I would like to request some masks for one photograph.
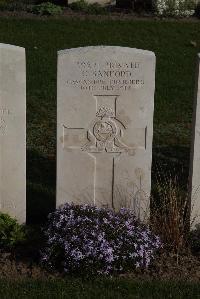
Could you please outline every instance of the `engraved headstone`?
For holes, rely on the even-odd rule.
[[[26,89],[25,64],[25,49],[20,47],[4,44],[0,44],[0,211],[8,214],[16,218],[21,223],[25,222],[26,216],[26,173],[25,169],[26,161]]]
[[[193,133],[191,150],[190,167],[190,173],[189,177],[190,181],[190,186],[191,214],[191,221],[193,228],[196,224],[200,223],[200,54],[198,54],[197,67],[197,72],[195,97],[193,111]]]
[[[57,206],[66,202],[73,202],[77,204],[86,203],[117,209],[121,207],[128,207],[134,209],[138,216],[143,217],[148,208],[151,185],[151,170],[153,122],[155,72],[155,54],[148,51],[122,47],[108,46],[96,46],[59,51],[58,56],[58,90],[57,99],[58,103],[57,128]]]

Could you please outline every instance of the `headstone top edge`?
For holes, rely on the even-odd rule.
[[[0,51],[2,49],[6,49],[17,50],[23,52],[25,52],[25,48],[22,47],[9,44],[0,43]]]
[[[155,53],[154,52],[142,49],[128,47],[114,46],[85,46],[87,47],[83,47],[71,48],[58,51],[58,56],[64,55],[70,53],[75,53],[79,52],[83,53],[88,51],[89,50],[113,50],[111,49],[121,51],[132,54],[130,53],[149,55],[147,56],[155,57]]]

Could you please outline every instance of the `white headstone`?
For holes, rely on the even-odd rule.
[[[0,211],[6,213],[16,218],[21,223],[25,222],[26,216],[26,153],[26,88],[25,65],[25,49],[20,47],[4,44],[0,44]]]
[[[57,129],[57,206],[66,202],[73,202],[78,204],[87,203],[105,207],[111,207],[118,209],[123,206],[133,208],[142,218],[147,210],[151,185],[152,138],[153,132],[153,120],[155,73],[155,54],[148,51],[122,47],[108,46],[96,46],[59,51],[58,56],[58,93],[57,98],[58,102]]]
[[[190,165],[190,173],[189,177],[190,181],[190,189],[191,211],[191,223],[193,228],[196,224],[200,223],[200,54],[198,55],[197,66],[197,70],[196,87],[194,104],[193,111],[193,133],[191,150]]]

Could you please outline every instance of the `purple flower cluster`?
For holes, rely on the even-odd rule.
[[[155,251],[161,247],[160,239],[152,233],[148,227],[136,219],[132,211],[127,209],[121,209],[118,213],[111,210],[88,205],[83,205],[65,204],[58,209],[53,213],[49,215],[48,225],[45,233],[47,240],[46,246],[42,253],[42,263],[49,267],[67,273],[111,274],[117,272],[127,272],[139,267],[144,268],[148,267],[154,255]]]

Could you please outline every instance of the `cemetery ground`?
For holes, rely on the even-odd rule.
[[[56,166],[56,65],[57,51],[62,49],[93,45],[116,45],[149,50],[155,52],[157,60],[156,73],[156,84],[154,128],[153,165],[153,189],[156,181],[156,175],[158,167],[162,176],[177,175],[179,187],[184,192],[187,186],[189,170],[189,160],[193,98],[194,92],[196,55],[200,50],[200,28],[198,22],[152,21],[89,20],[67,19],[34,19],[0,18],[0,43],[6,43],[20,46],[26,48],[27,62],[27,223],[30,229],[30,240],[15,252],[4,254],[0,261],[1,266],[0,275],[6,279],[32,277],[36,279],[41,279],[52,276],[39,269],[35,264],[38,259],[38,251],[40,244],[38,234],[40,227],[45,222],[47,214],[55,208]],[[135,289],[136,298],[198,298],[199,286],[194,281],[190,284],[151,282],[133,282],[130,278],[120,278],[120,280],[102,280],[100,284],[76,280],[65,282],[58,279],[54,282],[43,282],[35,281],[19,282],[4,280],[0,282],[4,290],[3,298],[12,298],[10,292],[15,292],[14,298],[29,298],[29,293],[33,292],[32,298],[36,298],[41,291],[48,298],[56,293],[58,298],[94,298],[94,291],[98,298],[130,298],[134,298],[132,294]],[[151,277],[176,280],[183,279],[199,280],[200,275],[200,263],[197,257],[180,256],[179,262],[176,255],[160,259],[160,269],[158,265],[148,273],[135,275],[140,280],[145,276],[147,280]],[[160,272],[156,274],[159,268]]]
[[[60,299],[92,299],[96,298],[101,299],[113,299],[115,298],[120,299],[124,298],[129,299],[172,299],[170,298],[179,299],[191,298],[198,299],[199,297],[200,288],[199,284],[180,283],[172,282],[163,283],[158,281],[150,282],[147,281],[143,282],[135,282],[131,280],[119,279],[100,279],[89,281],[83,281],[79,279],[70,279],[66,280],[60,280],[48,282],[49,281],[33,281],[29,280],[16,282],[12,281],[0,281],[0,295],[2,299],[29,299],[45,298],[49,299],[53,298]]]

